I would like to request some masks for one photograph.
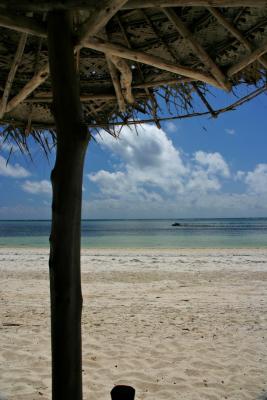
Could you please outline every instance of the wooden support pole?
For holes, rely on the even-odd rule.
[[[218,9],[211,7],[206,7],[209,11],[225,29],[235,37],[249,52],[253,52],[254,50],[253,46],[246,37],[244,37],[241,33],[231,22],[227,20],[224,16]],[[267,60],[265,57],[261,56],[258,60],[266,69],[267,67]]]
[[[174,9],[170,8],[163,8],[164,12],[168,18],[172,23],[183,38],[184,38],[188,41],[191,47],[200,60],[204,63],[203,64],[209,68],[212,74],[221,86],[227,91],[231,90],[231,84],[226,77],[219,68],[206,51],[195,38],[181,19],[177,14]]]
[[[260,57],[267,52],[267,41],[264,45],[257,49],[249,55],[245,57],[239,62],[228,69],[227,74],[230,77],[242,70],[255,61]]]
[[[117,99],[118,105],[120,112],[124,113],[126,111],[126,107],[120,83],[119,75],[117,70],[110,57],[106,55],[106,59],[110,74],[113,84]]]
[[[23,54],[27,39],[27,34],[22,32],[15,55],[15,56],[10,69],[5,86],[3,95],[1,100],[0,107],[0,118],[1,120],[6,111],[6,109],[8,98],[10,93],[17,69],[21,60]]]
[[[56,126],[57,143],[56,162],[51,177],[53,191],[52,212],[52,226],[50,240],[50,258],[49,262],[50,274],[51,314],[52,348],[52,400],[82,400],[81,317],[82,303],[80,267],[81,206],[83,170],[84,159],[89,139],[87,127],[83,122],[75,63],[72,32],[72,19],[67,11],[55,11],[48,14],[48,46],[53,95],[53,109]]]
[[[195,70],[191,68],[178,65],[167,61],[159,57],[140,51],[132,50],[120,45],[114,44],[98,38],[92,38],[85,43],[84,46],[102,52],[106,53],[108,55],[112,54],[122,58],[128,59],[134,61],[153,66],[160,69],[191,78],[201,81],[219,88],[222,88],[215,79],[209,75],[205,73]]]

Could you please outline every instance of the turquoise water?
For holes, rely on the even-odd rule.
[[[166,220],[87,220],[82,222],[82,246],[85,248],[210,248],[239,248],[252,247],[267,248],[267,218],[248,218],[246,219],[188,219]],[[0,246],[5,247],[48,247],[49,243],[50,221],[0,221]],[[176,227],[171,226],[173,222],[178,222],[180,225]]]

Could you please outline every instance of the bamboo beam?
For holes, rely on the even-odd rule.
[[[103,5],[102,1],[97,3],[98,5],[81,27],[78,33],[78,41],[81,46],[89,37],[93,36],[103,28],[108,22],[116,13],[128,0],[107,0]]]
[[[208,11],[214,16],[221,25],[239,41],[249,52],[253,52],[254,49],[253,46],[246,37],[244,37],[241,33],[231,22],[227,20],[224,16],[218,9],[210,7],[207,7]],[[258,60],[266,69],[267,67],[267,61],[265,57],[261,56]]]
[[[232,7],[265,7],[267,4],[266,0],[193,0],[129,0],[121,9],[127,9],[157,7],[173,7],[196,6]],[[33,2],[32,0],[0,0],[0,7],[18,10],[17,9],[25,11],[42,12],[59,9],[86,10],[94,10],[99,3],[99,0],[57,0],[37,1]]]
[[[0,107],[0,118],[1,120],[6,111],[7,103],[8,99],[12,86],[18,66],[19,66],[24,50],[26,44],[27,38],[28,35],[26,33],[22,33],[20,37],[20,39],[18,45],[13,62],[10,69],[5,86],[3,95],[1,100]]]
[[[191,47],[195,53],[205,66],[209,67],[212,74],[221,86],[227,91],[231,90],[231,85],[226,76],[222,72],[206,51],[195,38],[194,36],[186,26],[181,19],[172,8],[163,8],[163,11],[179,33],[182,36],[188,41]]]
[[[46,29],[45,25],[40,23],[36,21],[32,18],[21,16],[15,15],[1,9],[0,14],[0,26],[21,32],[42,37],[46,37],[47,36]]]
[[[227,72],[227,75],[230,77],[242,70],[255,61],[265,53],[267,52],[267,41],[264,45],[257,49],[249,55],[241,60],[241,61],[229,68]]]
[[[159,69],[171,72],[180,75],[195,79],[201,81],[219,88],[222,88],[215,79],[209,75],[205,73],[186,67],[174,64],[154,55],[139,51],[129,49],[123,46],[111,43],[98,38],[92,38],[86,42],[84,46],[98,51],[103,52],[109,55],[111,54],[123,58],[149,65]]]
[[[132,91],[131,85],[132,83],[132,73],[130,68],[125,60],[116,56],[112,55],[111,54],[110,59],[112,62],[120,72],[121,76],[120,80],[122,89],[123,89],[123,93],[124,97],[129,104],[133,104],[135,101]]]
[[[119,108],[120,112],[124,113],[126,111],[126,107],[124,99],[121,88],[118,72],[115,66],[108,55],[106,55],[106,58],[110,74],[113,84],[116,95]]]

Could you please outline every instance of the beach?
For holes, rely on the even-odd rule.
[[[267,249],[262,248],[222,249],[83,249],[82,254],[83,310],[83,375],[84,399],[97,400],[111,399],[109,393],[115,384],[132,385],[136,390],[136,400],[194,400],[199,399],[212,400],[223,399],[262,400],[267,398]],[[48,262],[48,248],[5,248],[0,250],[0,278],[1,300],[0,392],[8,399],[34,400],[51,398],[50,365],[50,320]]]

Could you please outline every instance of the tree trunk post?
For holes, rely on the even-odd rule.
[[[90,136],[86,127],[83,123],[79,91],[79,84],[75,66],[72,25],[72,15],[67,11],[53,11],[48,14],[48,39],[49,61],[53,93],[53,112],[56,124],[57,143],[56,162],[51,177],[53,193],[52,208],[52,224],[50,240],[50,257],[49,261],[50,279],[51,313],[52,365],[52,400],[82,400],[82,372],[81,327],[82,299],[80,265],[81,209],[82,191],[82,184],[84,159]]]

